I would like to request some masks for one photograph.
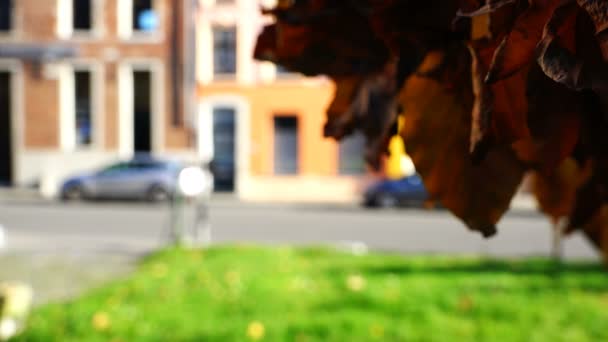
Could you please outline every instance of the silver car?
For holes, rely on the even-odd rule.
[[[178,163],[149,158],[135,158],[129,161],[116,163],[96,172],[77,175],[66,180],[61,187],[61,199],[66,200],[95,199],[143,199],[155,202],[165,201],[171,198],[175,191],[177,182],[177,178],[182,166]]]

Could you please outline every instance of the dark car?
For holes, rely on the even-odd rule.
[[[429,204],[428,194],[419,175],[411,176],[396,180],[391,180],[387,179],[381,180],[375,183],[368,188],[364,195],[364,205],[370,207],[388,207],[411,206],[423,207]]]
[[[61,199],[66,200],[93,199],[143,199],[156,202],[167,200],[172,196],[176,188],[177,177],[182,167],[178,163],[160,160],[149,157],[138,157],[131,160],[112,164],[98,171],[74,176],[66,180],[61,187]]]

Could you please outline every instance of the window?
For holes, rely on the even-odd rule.
[[[214,184],[215,191],[227,192],[231,192],[235,190],[236,168],[236,109],[229,107],[217,107],[213,109],[213,145],[214,153],[213,162]]]
[[[75,104],[75,112],[76,146],[90,146],[92,142],[92,102],[91,83],[92,79],[90,71],[84,71],[78,70],[74,72]]]
[[[11,31],[13,24],[13,20],[12,16],[13,12],[13,0],[0,0],[0,32],[6,32]]]
[[[340,142],[339,149],[339,175],[358,175],[363,173],[366,171],[365,162],[363,157],[365,148],[365,137],[360,133],[356,133],[347,137],[346,137]]]
[[[297,174],[299,168],[298,157],[298,122],[296,116],[278,116],[274,118],[274,173],[278,175],[290,175]]]
[[[141,161],[137,160],[131,162],[131,168],[133,169],[137,169],[143,171],[153,171],[170,170],[170,164],[161,162],[159,161]]]
[[[143,152],[147,153],[151,152],[153,147],[152,134],[152,124],[153,108],[152,89],[153,76],[151,70],[134,70],[133,75],[133,109],[134,117],[133,128],[134,148],[136,152]]]
[[[214,27],[213,32],[214,48],[213,52],[214,64],[214,75],[234,75],[236,72],[236,27]]]
[[[106,168],[99,172],[99,174],[104,175],[109,175],[114,173],[128,170],[130,168],[130,164],[125,162],[119,162],[121,163],[114,164]]]
[[[83,31],[87,31],[93,29],[93,14],[91,0],[72,0],[72,18],[73,30]]]
[[[277,64],[276,67],[276,73],[278,77],[292,76],[295,74],[294,72],[289,70],[282,66]]]
[[[153,6],[153,0],[133,0],[132,13],[132,30],[140,32],[152,32],[157,30],[159,25],[159,19],[157,14]]]

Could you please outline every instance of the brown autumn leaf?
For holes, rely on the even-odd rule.
[[[593,36],[593,25],[589,17],[580,15],[581,10],[577,5],[567,4],[557,8],[545,27],[542,39],[538,46],[538,55],[537,60],[545,74],[555,81],[575,90],[591,90],[596,94],[604,114],[608,118],[608,64],[602,60],[602,51]]]
[[[560,5],[561,0],[530,0],[530,5],[522,14],[517,17],[514,26],[506,37],[502,41],[495,52],[486,78],[486,82],[491,84],[504,79],[512,75],[526,66],[532,61],[537,43],[541,40],[545,24],[552,14],[555,9]]]
[[[529,161],[532,167],[545,174],[551,174],[564,160],[572,155],[580,141],[582,125],[582,118],[586,113],[585,99],[583,95],[551,80],[542,71],[538,65],[534,64],[530,68],[528,74],[526,98],[528,103],[527,123],[530,130],[534,157],[530,159],[519,158]]]
[[[464,222],[471,229],[480,232],[488,238],[496,233],[496,224],[508,208],[512,198],[522,179],[524,168],[508,146],[500,146],[491,150],[483,161],[476,166],[468,156],[471,125],[471,112],[473,104],[472,90],[468,87],[448,87],[448,83],[416,74],[408,80],[400,94],[399,100],[404,109],[405,127],[401,133],[411,156],[430,194]],[[452,63],[445,71],[446,77],[452,80],[452,84],[470,84],[470,68],[459,70],[462,63]],[[419,70],[422,74],[442,63],[444,54],[440,52],[433,52],[428,54]],[[462,54],[468,54],[465,45],[458,47]]]
[[[317,0],[309,2],[296,2],[291,6],[266,10],[265,13],[275,16],[276,22],[264,28],[258,40],[253,56],[258,59],[271,61],[287,68],[309,76],[323,75],[336,76],[350,76],[356,74],[367,74],[381,71],[389,58],[388,49],[384,44],[375,34],[370,26],[368,19],[346,3],[333,2],[322,0]]]
[[[561,163],[554,172],[548,173],[533,171],[531,178],[532,191],[539,205],[541,211],[551,218],[554,224],[560,219],[566,217],[572,212],[576,197],[577,189],[585,182],[589,175],[589,165],[582,167],[572,158],[568,158]]]
[[[590,242],[601,252],[604,263],[608,263],[608,205],[602,205],[600,209],[596,213],[591,220],[583,229],[583,233]]]
[[[334,98],[327,111],[327,122],[324,128],[324,135],[339,140],[356,130],[362,132],[366,139],[365,159],[371,167],[377,170],[381,167],[381,158],[388,151],[388,146],[397,117],[397,106],[396,99],[398,92],[396,70],[398,61],[394,60],[387,64],[382,72],[365,76],[354,76],[334,79],[335,87]]]
[[[490,149],[497,145],[509,145],[517,141],[531,138],[527,122],[528,105],[526,95],[526,86],[528,71],[528,66],[508,78],[490,85],[481,81],[489,65],[496,46],[490,41],[477,41],[469,43],[469,50],[472,57],[472,81],[474,85],[475,101],[472,111],[472,122],[470,150],[474,161],[479,162],[483,160]]]
[[[538,172],[534,172],[532,176],[532,186],[533,192],[539,204],[540,210],[551,218],[553,225],[557,223],[559,219],[567,217],[572,213],[577,202],[584,199],[581,198],[581,193],[577,191],[581,185],[588,181],[591,171],[591,162],[581,167],[574,159],[570,158],[562,163],[552,174],[545,174]],[[601,251],[604,261],[608,263],[608,205],[603,205],[599,206],[590,216],[585,224],[580,228],[588,240],[597,248]]]
[[[598,41],[602,50],[603,59],[608,62],[608,1],[602,0],[577,0],[577,2],[589,15],[595,26],[595,30]]]

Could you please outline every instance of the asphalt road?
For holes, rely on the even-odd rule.
[[[166,236],[170,213],[167,207],[129,203],[102,203],[69,205],[45,202],[0,202],[0,224],[5,227],[6,246],[0,249],[0,281],[21,281],[33,286],[36,304],[70,298],[114,279],[125,276],[135,267],[140,257],[166,244]],[[210,209],[213,243],[253,242],[267,244],[330,245],[346,248],[370,249],[406,253],[444,253],[508,257],[533,256],[546,256],[550,254],[551,236],[547,221],[539,215],[529,212],[512,213],[501,222],[499,236],[488,241],[468,231],[454,218],[445,211],[395,210],[381,211],[365,210],[352,206],[337,207],[276,205],[250,205],[226,199],[213,202]],[[571,259],[597,259],[596,254],[580,236],[574,236],[565,240],[565,256]]]
[[[449,253],[515,257],[534,255],[546,255],[550,254],[551,236],[548,222],[540,215],[522,211],[510,214],[500,223],[498,236],[489,240],[482,239],[478,234],[467,231],[463,225],[445,211],[391,210],[386,211],[364,210],[357,207],[242,204],[231,200],[222,200],[211,203],[212,236],[215,243],[246,242],[307,245],[325,244],[349,246],[353,243],[362,243],[373,250],[394,251],[404,253]],[[126,203],[101,203],[66,205],[59,203],[0,203],[0,224],[5,225],[7,245],[4,250],[10,254],[65,255],[79,256],[96,255],[140,255],[163,245],[169,218],[169,209],[158,205]],[[582,236],[573,236],[565,240],[565,255],[569,258],[598,258]]]

